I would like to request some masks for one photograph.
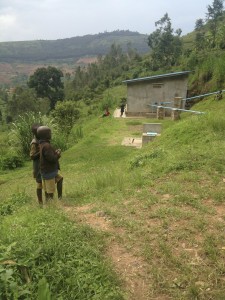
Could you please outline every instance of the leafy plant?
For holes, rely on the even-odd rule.
[[[28,290],[21,277],[20,270],[21,270],[20,266],[16,260],[15,261],[13,253],[15,246],[16,248],[16,244],[15,242],[7,246],[3,245],[0,246],[0,299],[26,299],[31,296],[31,294],[29,290]]]
[[[63,102],[57,103],[57,104],[52,114],[54,121],[57,125],[58,129],[58,131],[62,132],[66,137],[68,137],[74,125],[79,118],[80,116],[80,112],[78,108],[77,107],[76,102],[70,101],[65,101]]]
[[[6,169],[12,170],[23,166],[24,164],[24,159],[17,154],[9,153],[0,159],[0,165],[3,170],[8,170]]]
[[[34,123],[43,124],[44,124],[44,120],[43,116],[39,113],[38,114],[32,113],[28,113],[21,116],[19,116],[17,121],[11,125],[13,125],[10,136],[10,143],[12,147],[16,148],[19,154],[24,157],[29,157],[30,148],[30,144],[33,137],[32,134],[31,128]]]

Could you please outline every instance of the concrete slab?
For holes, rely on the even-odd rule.
[[[114,111],[113,116],[116,118],[120,118],[121,111],[120,113],[120,108],[118,108]],[[124,111],[122,118],[126,118],[126,115]]]
[[[142,138],[130,137],[125,137],[122,142],[121,145],[134,147],[139,148],[143,147],[142,146]]]

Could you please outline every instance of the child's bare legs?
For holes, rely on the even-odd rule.
[[[63,178],[61,178],[57,183],[57,187],[58,199],[61,200],[62,198],[62,194],[63,182]]]
[[[37,197],[38,201],[39,204],[42,205],[43,205],[42,190],[42,183],[40,178],[36,178],[37,185],[36,192]]]
[[[38,188],[37,187],[36,191],[38,202],[40,205],[43,205],[42,193],[42,189]]]

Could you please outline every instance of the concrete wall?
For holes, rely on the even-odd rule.
[[[126,115],[141,115],[156,114],[156,107],[151,107],[147,105],[154,104],[159,105],[163,102],[170,102],[172,103],[163,105],[173,107],[173,103],[174,97],[179,97],[186,98],[188,77],[187,75],[178,75],[180,76],[168,77],[164,78],[131,82],[127,83],[127,110]]]
[[[162,129],[161,123],[144,123],[143,126],[143,133],[152,132],[159,134],[161,133],[161,127]]]

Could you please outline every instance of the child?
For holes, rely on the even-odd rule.
[[[110,115],[109,109],[107,108],[106,108],[105,112],[102,116],[102,117],[106,117]]]
[[[31,142],[30,155],[30,157],[33,161],[33,176],[36,180],[37,186],[36,191],[38,202],[41,205],[43,205],[42,194],[42,180],[40,170],[40,155],[39,142],[37,138],[37,130],[39,126],[40,128],[40,124],[33,124],[31,128],[32,132],[34,136]]]
[[[123,102],[120,107],[120,113],[121,111],[120,117],[122,117],[125,110],[125,105]]]
[[[45,126],[40,126],[37,130],[37,136],[39,140],[40,148],[40,167],[42,179],[43,187],[45,191],[46,195],[46,200],[53,199],[54,194],[55,190],[55,184],[57,184],[58,199],[62,199],[62,195],[63,177],[58,173],[59,169],[59,163],[58,161],[61,155],[61,149],[56,150],[52,147],[50,143],[51,137],[51,131],[49,127]]]

